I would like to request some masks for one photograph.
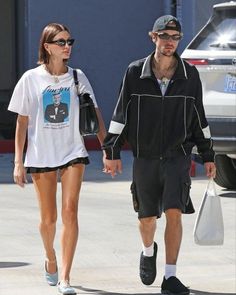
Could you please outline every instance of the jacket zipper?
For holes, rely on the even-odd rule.
[[[164,129],[164,121],[163,123],[164,119],[164,103],[165,95],[168,93],[170,85],[171,84],[173,83],[173,80],[170,80],[167,87],[164,96],[162,93],[162,97],[161,112],[161,128],[160,145],[160,160],[164,159],[163,158],[163,145]]]
[[[136,137],[137,139],[137,158],[139,158],[139,129],[140,115],[140,94],[138,97],[138,116],[137,131]]]
[[[160,142],[160,155],[159,159],[162,160],[163,158],[163,132],[164,134],[163,128],[164,124],[163,120],[164,116],[164,101],[165,95],[163,95],[162,92],[161,88],[159,84],[160,83],[157,83],[160,91],[162,95],[161,100],[162,100],[161,105],[161,127]],[[166,95],[167,90],[169,86],[168,84],[166,91],[165,92]]]
[[[163,120],[164,114],[163,116],[164,110],[163,111],[164,107],[164,97],[166,96],[162,95],[162,99],[161,110],[161,129],[160,144],[160,160],[164,159],[163,158],[163,127],[164,125],[163,122],[164,124]]]

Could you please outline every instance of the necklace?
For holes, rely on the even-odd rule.
[[[59,77],[55,75],[52,75],[55,83],[59,83]]]
[[[174,73],[177,67],[178,63],[179,62],[175,59],[167,68],[161,69],[159,65],[160,64],[156,62],[154,58],[153,63],[153,70],[156,77],[161,80],[162,80],[165,84],[167,80],[170,80]]]
[[[54,83],[59,83],[60,82],[59,77],[60,73],[59,75],[56,75],[50,71],[47,65],[46,64],[44,65],[47,72],[51,75],[54,80]]]
[[[168,78],[163,76],[161,80],[161,83],[165,88],[169,82],[169,79]]]

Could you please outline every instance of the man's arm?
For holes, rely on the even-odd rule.
[[[109,160],[116,160],[120,159],[120,150],[126,139],[126,129],[127,119],[128,107],[130,100],[130,93],[128,85],[128,69],[122,83],[117,104],[115,108],[107,135],[103,143],[102,148],[106,153],[106,158]]]
[[[197,88],[197,94],[195,98],[192,127],[193,139],[197,147],[199,155],[200,155],[204,163],[207,177],[215,177],[216,172],[216,168],[214,162],[214,158],[215,154],[213,150],[213,142],[211,138],[210,129],[207,121],[205,115],[202,99],[202,85],[198,74],[197,72],[198,77],[197,82],[198,83]]]
[[[123,79],[122,84],[120,90],[118,101],[114,111],[108,132],[107,136],[105,138],[103,143],[102,148],[105,152],[106,158],[104,161],[104,172],[109,174],[113,177],[118,173],[122,173],[122,164],[120,158],[120,150],[126,139],[126,127],[127,121],[128,107],[130,99],[130,94],[128,84],[128,69]]]
[[[52,111],[54,110],[54,106],[52,105],[47,105],[45,112],[45,118],[47,121],[52,123],[55,122],[55,111],[53,115]]]

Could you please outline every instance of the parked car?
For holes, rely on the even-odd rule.
[[[216,152],[216,158],[217,174],[214,182],[221,186],[230,189],[236,189],[236,1],[218,4],[213,6],[213,11],[212,15],[206,24],[194,38],[183,52],[181,57],[190,63],[195,65],[200,73],[203,89],[203,101],[213,140],[214,148]]]

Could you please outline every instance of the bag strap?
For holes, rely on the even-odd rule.
[[[77,95],[81,94],[79,92],[79,83],[78,79],[77,70],[73,69],[73,74],[75,86],[77,90]]]

